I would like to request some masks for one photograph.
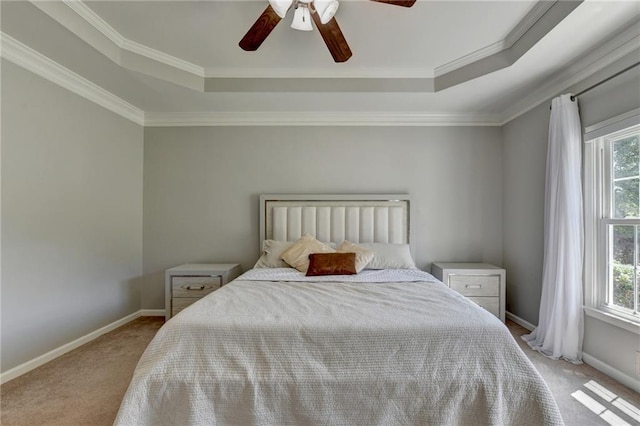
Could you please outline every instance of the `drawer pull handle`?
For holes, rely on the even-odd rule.
[[[206,287],[203,285],[190,285],[185,288],[188,290],[202,290]]]
[[[478,289],[482,288],[482,285],[467,285],[464,287],[471,289]]]

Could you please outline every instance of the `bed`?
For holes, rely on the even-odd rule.
[[[254,268],[178,314],[161,328],[140,360],[116,418],[116,425],[535,425],[563,425],[556,403],[545,383],[499,319],[453,291],[427,273],[405,264],[410,247],[410,198],[404,194],[377,195],[333,196],[261,195],[260,231],[261,249],[270,241],[290,245],[309,235],[319,241],[339,243],[344,240],[375,249],[379,269],[364,269],[356,274],[307,276],[264,251],[256,266],[268,256],[266,267]]]

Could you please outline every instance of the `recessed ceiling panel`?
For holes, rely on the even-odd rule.
[[[94,1],[85,3],[123,36],[128,39],[203,67],[213,76],[231,76],[236,75],[271,76],[287,70],[296,70],[327,75],[326,71],[335,71],[341,75],[366,76],[374,71],[378,75],[431,77],[435,68],[503,40],[535,5],[537,1],[454,1],[436,2],[419,0],[411,9],[363,0],[357,1],[342,0],[336,17],[354,55],[347,63],[338,64],[334,63],[317,30],[310,32],[297,31],[290,28],[291,10],[256,52],[246,52],[238,47],[238,43],[269,2],[265,1]]]

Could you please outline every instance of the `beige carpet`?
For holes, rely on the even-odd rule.
[[[0,386],[0,421],[3,426],[22,425],[58,425],[62,426],[85,425],[111,425],[138,359],[146,346],[163,322],[163,317],[143,317],[105,335],[43,366]],[[640,395],[586,365],[575,366],[563,361],[551,361],[531,350],[518,338],[518,342],[548,383],[557,400],[566,423],[572,426],[619,424],[640,425]],[[508,322],[509,329],[516,337],[528,332],[514,323]]]
[[[640,395],[606,375],[585,364],[575,365],[565,361],[557,361],[551,360],[532,350],[519,336],[530,332],[512,321],[506,321],[509,329],[516,340],[548,384],[557,402],[565,422],[567,426],[598,425],[614,425],[618,426],[635,425],[640,425]]]
[[[122,398],[126,390],[137,362],[144,350],[164,321],[164,317],[141,317],[74,350],[32,371],[0,386],[0,419],[2,426],[21,425],[27,426],[44,425],[70,426],[75,425],[112,425]]]

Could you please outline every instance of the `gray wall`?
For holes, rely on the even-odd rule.
[[[503,259],[507,274],[507,310],[529,322],[537,324],[541,290],[543,247],[544,209],[544,191],[550,102],[546,102],[503,126],[503,217]],[[586,127],[636,108],[640,107],[640,70],[636,69],[580,97],[579,103],[582,126]],[[635,351],[640,349],[640,340],[637,335],[591,317],[586,317],[585,324],[584,352],[635,378]],[[625,58],[563,93],[575,93],[603,79],[637,59],[637,53]]]
[[[143,308],[156,309],[164,307],[162,271],[166,268],[186,262],[209,261],[239,261],[246,270],[258,259],[258,198],[261,193],[374,193],[405,192],[413,196],[413,214],[411,222],[417,265],[424,268],[434,261],[486,261],[500,265],[502,260],[502,179],[501,130],[494,127],[334,127],[186,127],[180,128],[146,128],[144,156],[144,244],[143,269],[144,275]]]
[[[141,127],[8,62],[2,61],[2,203],[2,246],[1,355],[3,372],[98,329],[140,309],[141,299],[140,283],[142,244],[142,198],[143,132]]]

